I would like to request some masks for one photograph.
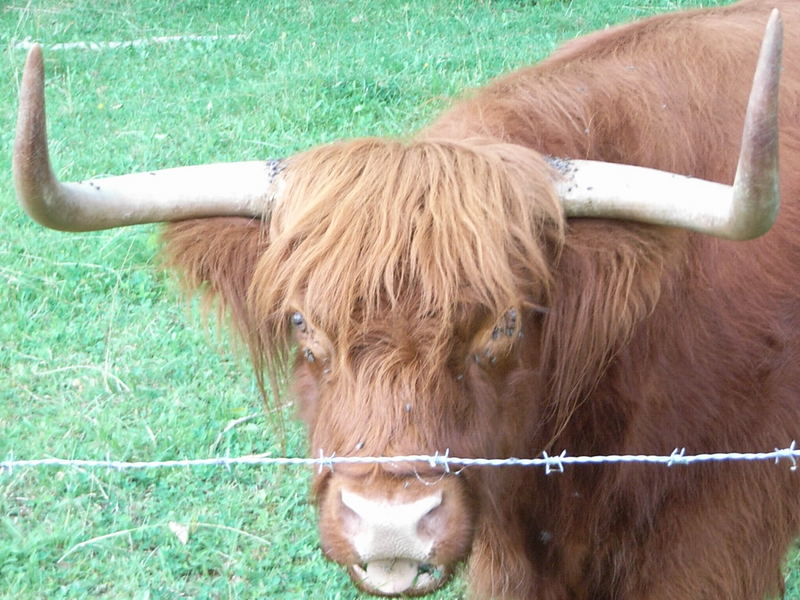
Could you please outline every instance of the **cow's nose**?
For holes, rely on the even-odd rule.
[[[436,534],[435,511],[442,503],[442,490],[409,502],[393,502],[383,499],[368,498],[344,489],[340,492],[342,504],[347,510],[343,511],[344,526],[350,542],[362,561],[367,562],[377,560],[401,558],[422,561],[430,556]]]
[[[442,505],[443,496],[441,490],[409,502],[394,502],[383,499],[368,498],[343,488],[341,492],[342,514],[345,534],[361,560],[361,564],[351,566],[352,573],[368,591],[388,595],[400,594],[437,585],[437,580],[443,576],[443,569],[426,562],[433,552],[433,546],[442,526],[436,510]]]

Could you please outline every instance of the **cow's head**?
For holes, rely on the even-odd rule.
[[[557,198],[548,182],[549,165],[533,152],[510,146],[439,141],[398,142],[370,138],[318,148],[291,159],[282,175],[287,183],[268,223],[269,245],[258,260],[249,290],[249,310],[260,337],[261,348],[273,372],[289,367],[299,410],[308,427],[313,453],[340,456],[390,456],[445,451],[464,456],[507,454],[520,440],[502,423],[524,417],[516,397],[536,384],[529,349],[536,339],[532,321],[523,331],[524,318],[548,302],[549,266],[560,245],[562,218]],[[319,471],[314,480],[323,549],[328,557],[348,566],[352,578],[367,591],[379,593],[423,593],[439,586],[470,549],[480,498],[468,475],[448,475],[424,462],[375,465],[340,465]]]
[[[780,21],[772,17],[747,116],[740,164],[733,187],[633,167],[545,158],[530,149],[490,140],[358,140],[317,148],[285,160],[193,167],[66,184],[57,182],[50,169],[45,136],[42,57],[38,47],[31,51],[24,76],[14,166],[18,196],[33,218],[56,229],[89,230],[139,223],[234,215],[262,218],[261,235],[245,247],[226,245],[249,266],[236,272],[246,278],[230,282],[212,260],[197,260],[192,278],[209,281],[225,299],[261,367],[278,381],[288,374],[301,417],[307,423],[312,451],[327,456],[385,456],[441,452],[462,456],[528,455],[525,428],[544,418],[547,370],[541,365],[542,348],[557,327],[547,323],[554,269],[565,237],[565,216],[601,216],[683,227],[740,240],[768,230],[777,209],[777,80],[780,45]],[[348,464],[320,470],[314,481],[323,550],[365,590],[386,595],[427,593],[446,581],[454,565],[467,556],[482,515],[494,510],[482,493],[491,487],[484,472],[450,470],[421,461],[373,464]],[[192,247],[191,226],[173,225],[167,232],[168,249],[175,254]]]

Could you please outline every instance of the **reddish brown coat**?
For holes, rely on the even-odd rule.
[[[427,250],[397,240],[395,261],[388,265],[378,252],[387,232],[407,232],[397,223],[379,226],[373,244],[359,247],[366,275],[353,265],[354,249],[317,246],[316,263],[302,243],[334,243],[315,230],[343,217],[363,237],[369,230],[353,204],[335,205],[337,183],[301,176],[293,189],[319,197],[291,198],[266,235],[257,223],[235,219],[212,219],[169,225],[165,235],[169,258],[194,286],[207,282],[232,311],[258,362],[277,375],[286,365],[285,351],[294,343],[285,324],[293,308],[316,314],[324,332],[297,345],[317,344],[333,358],[336,395],[326,390],[323,362],[295,361],[295,388],[313,446],[347,455],[363,436],[362,452],[451,450],[478,456],[530,455],[567,449],[570,454],[668,453],[683,445],[692,452],[772,449],[800,438],[800,2],[755,0],[724,8],[662,16],[574,40],[542,63],[500,78],[444,113],[409,145],[375,141],[347,143],[299,157],[295,165],[335,162],[343,155],[360,173],[374,156],[405,157],[418,179],[423,165],[448,176],[463,168],[463,181],[474,182],[473,156],[490,161],[515,192],[481,189],[489,200],[514,196],[509,217],[486,225],[489,262],[481,266],[462,264],[457,257],[477,251],[467,232],[446,233]],[[477,501],[464,509],[471,520],[470,582],[476,596],[549,600],[774,599],[782,594],[781,560],[800,527],[800,474],[783,465],[731,463],[673,467],[622,465],[574,467],[559,475],[513,468],[466,472],[463,483]],[[781,97],[782,209],[776,224],[766,236],[750,242],[729,242],[680,231],[608,220],[560,220],[550,204],[545,173],[534,153],[644,165],[724,182],[732,180],[747,94],[764,25],[771,7],[780,7],[786,25]],[[412,188],[403,171],[378,161],[370,190],[377,197],[371,222],[407,219],[375,190]],[[487,337],[507,306],[519,306],[525,337],[502,349]],[[436,267],[404,271],[408,260],[424,260],[426,251],[440,257],[451,278],[436,281]],[[451,154],[431,158],[424,144],[440,144],[453,140]],[[517,228],[511,244],[491,240],[504,225]],[[501,360],[489,365],[470,360],[485,350]],[[304,213],[301,204],[316,203],[328,216]],[[413,398],[416,419],[401,414],[406,398]],[[323,474],[314,484],[323,501],[328,484]],[[543,202],[540,208],[518,208],[517,201]],[[266,241],[273,232],[282,245],[279,252]],[[304,247],[302,260],[291,253]]]

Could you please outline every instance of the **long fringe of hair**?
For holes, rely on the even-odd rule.
[[[365,325],[382,311],[397,312],[409,323],[426,323],[427,360],[416,361],[413,385],[421,386],[452,352],[453,336],[462,320],[476,314],[495,319],[512,307],[543,306],[550,310],[544,320],[542,356],[547,375],[548,431],[558,431],[568,421],[579,402],[641,318],[651,310],[659,296],[664,240],[647,226],[633,228],[627,238],[612,241],[600,232],[596,247],[565,246],[565,221],[551,187],[549,168],[538,154],[515,145],[474,140],[469,142],[362,139],[319,147],[294,157],[286,171],[287,185],[268,223],[238,219],[208,219],[172,224],[165,230],[167,264],[178,269],[188,290],[204,290],[207,306],[218,297],[221,314],[227,314],[249,348],[260,385],[278,395],[284,386],[291,357],[290,315],[297,310],[335,342],[338,368],[348,372],[348,349],[361,344]]]
[[[552,284],[550,265],[563,240],[563,220],[560,205],[549,184],[549,168],[535,152],[504,144],[428,140],[407,142],[382,139],[360,139],[316,148],[292,158],[287,171],[287,187],[269,221],[268,246],[258,260],[246,300],[260,338],[254,341],[273,379],[280,379],[286,368],[290,313],[300,311],[335,343],[340,369],[346,369],[347,349],[357,343],[372,318],[387,311],[397,313],[411,323],[426,321],[430,357],[445,361],[455,328],[464,317],[476,314],[501,315],[510,308],[545,302]]]

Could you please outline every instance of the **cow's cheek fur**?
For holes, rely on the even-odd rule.
[[[292,377],[290,392],[295,404],[295,408],[297,416],[305,425],[308,431],[312,430],[314,425],[320,398],[320,391],[317,379],[311,369],[305,362],[298,360],[295,366]]]

